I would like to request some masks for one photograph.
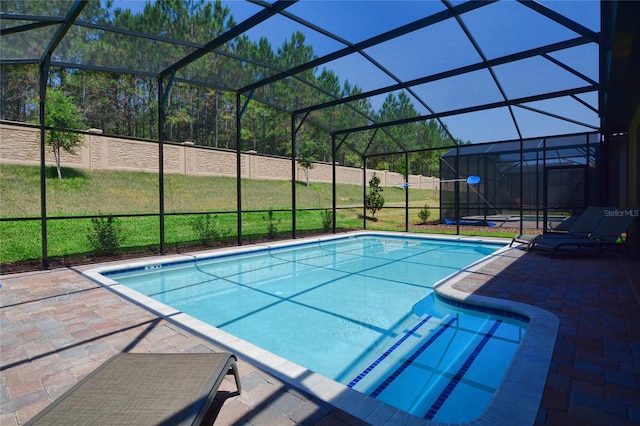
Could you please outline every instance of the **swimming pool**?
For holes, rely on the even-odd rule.
[[[132,265],[125,268],[97,271],[110,279],[173,309],[172,315],[184,313],[274,354],[416,416],[437,421],[462,422],[473,420],[482,414],[490,403],[525,334],[527,315],[497,316],[507,310],[465,304],[458,307],[434,293],[433,284],[498,250],[502,245],[446,239],[431,239],[383,234],[359,234],[346,237],[320,239],[300,244],[281,244],[249,250],[239,250],[213,257],[202,256],[169,263]]]

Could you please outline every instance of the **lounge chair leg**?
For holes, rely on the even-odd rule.
[[[234,362],[229,368],[229,372],[226,374],[233,374],[235,379],[236,384],[238,393],[239,395],[241,392],[241,383],[239,375],[239,371],[236,364]]]

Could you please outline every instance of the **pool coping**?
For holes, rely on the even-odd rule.
[[[460,425],[534,424],[544,388],[559,325],[559,319],[549,312],[528,304],[478,295],[455,289],[454,285],[514,248],[508,248],[508,239],[392,232],[384,231],[358,231],[341,234],[258,244],[236,248],[218,249],[191,254],[169,255],[160,260],[156,259],[110,264],[81,272],[89,279],[155,314],[211,341],[263,370],[313,396],[373,425],[408,424],[440,425],[444,423],[424,419],[407,413],[285,359],[192,317],[127,287],[102,274],[111,271],[208,258],[213,256],[249,253],[267,249],[286,247],[294,244],[319,242],[348,237],[379,235],[403,237],[424,237],[452,241],[495,243],[504,243],[505,247],[434,284],[434,292],[439,296],[453,301],[488,309],[514,313],[529,319],[528,328],[493,398],[481,416]]]

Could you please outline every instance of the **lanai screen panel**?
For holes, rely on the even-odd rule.
[[[288,158],[295,154],[290,118],[304,121],[304,131],[314,124],[344,143],[337,154],[345,164],[362,167],[365,155],[390,156],[389,170],[396,171],[405,153],[437,147],[485,143],[497,140],[544,140],[549,134],[568,134],[598,130],[598,84],[599,2],[422,2],[379,1],[375,6],[359,1],[239,2],[191,1],[76,1],[5,0],[1,4],[2,67],[20,65],[64,68],[92,83],[96,72],[113,75],[114,102],[101,108],[106,119],[84,114],[86,128],[110,127],[107,133],[166,142],[168,146],[193,142],[206,148],[235,150]],[[458,178],[477,173],[484,177],[481,185],[462,189],[468,215],[518,211],[522,208],[538,209],[541,204],[540,167],[540,147],[520,153],[519,147],[506,153],[484,152],[481,156],[456,158],[453,170],[442,168],[440,178]],[[127,100],[146,96],[144,128],[119,124]],[[37,80],[19,94],[37,118]],[[434,145],[423,123],[437,123],[443,143]],[[48,75],[50,85],[70,85],[63,72]],[[410,155],[409,171],[426,169],[419,156]],[[246,199],[240,204],[249,209],[260,203]],[[558,151],[560,159],[574,158],[572,153]],[[288,209],[294,206],[294,200],[280,203]],[[8,104],[9,90],[3,93],[3,103]],[[129,82],[135,90],[122,91]]]
[[[442,218],[456,219],[456,185],[459,185],[458,203],[459,217],[501,215],[507,217],[519,216],[522,208],[523,215],[537,217],[542,215],[544,210],[558,214],[579,214],[588,204],[598,204],[598,189],[595,182],[598,171],[596,166],[599,155],[598,134],[580,134],[571,136],[524,140],[521,147],[519,141],[508,141],[499,143],[461,146],[458,151],[452,149],[440,159],[440,172],[445,180],[460,179],[460,182],[444,182],[441,187]],[[480,176],[480,184],[468,185],[464,180],[469,176]]]

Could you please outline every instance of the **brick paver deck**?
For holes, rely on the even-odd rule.
[[[455,286],[459,289],[536,305],[557,315],[560,320],[560,328],[537,420],[538,424],[562,425],[573,424],[640,424],[640,262],[608,255],[571,255],[550,259],[544,255],[513,249]],[[223,350],[211,342],[179,327],[122,298],[86,279],[76,270],[70,268],[0,276],[0,332],[1,408],[0,425],[21,425],[106,359],[119,352],[202,352]],[[241,396],[233,396],[234,383],[226,380],[217,396],[217,424],[285,425],[296,424],[323,425],[363,425],[374,419],[358,419],[275,378],[250,363],[239,361],[243,390]]]

